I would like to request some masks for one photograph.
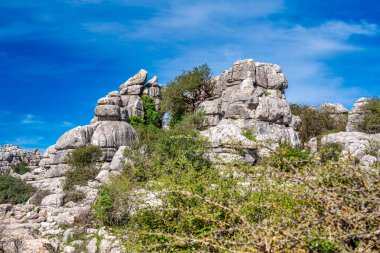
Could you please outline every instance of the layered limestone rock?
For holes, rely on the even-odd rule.
[[[353,107],[349,113],[347,126],[346,127],[346,131],[349,132],[361,132],[363,129],[363,125],[364,117],[366,112],[363,110],[363,106],[369,102],[371,100],[368,98],[359,98],[355,103]]]
[[[198,106],[198,110],[203,111],[207,120],[206,124],[209,128],[208,133],[204,132],[214,144],[220,129],[228,128],[229,130],[231,125],[238,127],[241,131],[230,131],[236,134],[235,139],[238,140],[242,138],[241,130],[250,131],[257,141],[271,143],[288,142],[295,146],[299,146],[299,140],[298,135],[291,126],[292,122],[292,117],[289,105],[285,96],[285,90],[288,86],[287,80],[280,66],[274,64],[255,62],[251,59],[234,62],[234,66],[224,72],[213,80],[214,85],[213,96],[202,102]],[[248,147],[249,153],[253,153],[253,149]],[[214,150],[221,150],[222,145]]]
[[[11,144],[5,144],[7,145],[0,146],[0,174],[2,173],[9,172],[11,169],[12,165],[15,165],[22,161],[25,161],[28,165],[28,166],[32,168],[37,167],[42,157],[40,151],[36,149],[36,150],[27,151],[17,146],[9,145]]]

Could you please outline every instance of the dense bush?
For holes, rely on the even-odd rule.
[[[190,71],[185,71],[168,84],[163,94],[161,105],[161,111],[165,113],[169,113],[171,117],[171,124],[173,125],[178,122],[188,113],[194,113],[199,102],[200,102],[212,95],[213,85],[211,78],[211,71],[207,64],[205,64],[194,68]]]
[[[264,158],[262,162],[267,163],[271,166],[279,169],[283,171],[293,171],[301,168],[309,162],[310,162],[310,153],[308,149],[303,150],[299,148],[295,147],[287,143],[281,143],[274,154],[268,158]]]
[[[155,101],[153,98],[144,95],[141,98],[143,102],[144,114],[144,118],[143,118],[139,116],[132,116],[128,119],[129,123],[133,126],[152,125],[157,127],[161,127],[162,123],[162,115],[156,110]]]
[[[137,144],[125,154],[131,162],[125,168],[124,173],[102,188],[99,199],[93,206],[100,223],[114,227],[119,235],[126,236],[125,244],[128,252],[339,252],[375,252],[379,250],[379,230],[380,226],[378,204],[380,192],[378,185],[379,170],[364,170],[348,162],[336,161],[335,153],[338,147],[328,147],[335,152],[319,154],[313,157],[308,152],[283,144],[267,159],[254,166],[243,163],[239,164],[218,166],[211,164],[206,155],[208,143],[196,134],[194,120],[186,120],[169,130],[151,127],[139,129],[141,143]],[[324,157],[321,163],[319,157]]]
[[[325,164],[326,162],[330,161],[337,162],[339,159],[341,155],[341,153],[343,149],[342,145],[341,145],[337,143],[328,143],[324,145],[320,147],[319,146],[319,151],[320,161]]]
[[[19,178],[13,177],[11,175],[3,174],[5,175],[0,175],[0,204],[8,203],[13,204],[17,204],[26,202],[35,191],[35,189],[31,186],[27,184]]]
[[[12,170],[16,173],[22,175],[28,172],[30,172],[30,169],[28,168],[28,164],[27,162],[23,160],[16,164],[11,166]]]
[[[73,151],[67,156],[66,161],[72,168],[65,174],[66,178],[64,186],[64,190],[71,190],[76,185],[86,185],[89,180],[94,180],[99,171],[96,167],[96,162],[101,155],[101,150],[98,146],[90,145],[82,146],[77,148]]]
[[[364,105],[364,109],[366,113],[364,117],[364,123],[363,130],[368,133],[374,134],[376,133],[380,133],[380,99],[378,98],[372,98],[368,103]]]
[[[290,106],[292,114],[300,117],[301,123],[298,130],[300,139],[304,143],[310,140],[311,138],[334,132],[345,131],[345,124],[341,124],[341,122],[334,121],[332,117],[325,113],[320,112],[316,109],[308,107],[303,105],[291,104]]]

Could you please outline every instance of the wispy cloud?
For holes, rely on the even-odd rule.
[[[325,20],[313,25],[307,25],[295,22],[291,23],[267,18],[273,15],[277,15],[286,10],[284,1],[277,0],[257,1],[193,1],[189,2],[180,0],[173,2],[164,8],[159,9],[149,18],[124,21],[85,23],[84,27],[88,32],[114,36],[125,41],[149,41],[163,47],[168,47],[174,52],[159,60],[157,66],[157,71],[162,81],[166,82],[181,71],[206,62],[210,65],[216,74],[231,66],[234,61],[244,58],[253,58],[259,61],[267,61],[280,64],[290,80],[288,94],[289,99],[294,102],[303,102],[319,104],[326,100],[340,101],[351,104],[357,97],[358,92],[364,93],[361,87],[352,87],[345,84],[347,80],[335,73],[325,62],[339,54],[362,51],[367,49],[351,39],[355,37],[365,37],[378,35],[379,31],[378,25],[363,20],[359,21]]]
[[[65,121],[60,124],[60,125],[64,127],[73,127],[74,125],[74,123],[66,121]]]
[[[30,124],[43,124],[44,122],[38,119],[35,115],[31,114],[28,114],[22,119],[21,124],[29,125]]]

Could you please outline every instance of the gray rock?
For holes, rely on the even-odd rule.
[[[94,238],[90,240],[86,247],[87,252],[90,253],[97,253],[97,240],[98,239]]]
[[[42,199],[41,204],[43,206],[52,206],[59,207],[63,205],[63,200],[65,196],[65,194],[52,194],[47,196]]]
[[[264,63],[256,63],[256,82],[258,86],[260,86],[264,88],[281,90],[287,88],[288,84],[287,80],[283,73],[282,72],[281,68],[277,65]]]
[[[70,130],[60,137],[54,147],[55,148],[52,147],[47,150],[48,153],[43,155],[45,156],[43,157],[50,156],[55,153],[53,149],[59,150],[74,149],[78,147],[83,146],[89,143],[94,132],[99,123],[97,124],[90,125],[84,126],[80,126]]]
[[[98,146],[102,148],[116,148],[116,150],[121,146],[130,146],[137,138],[137,133],[128,123],[119,121],[102,121],[96,129],[92,136],[91,140],[91,144]]]
[[[120,90],[121,90],[129,86],[138,85],[144,85],[146,81],[148,73],[146,70],[142,69],[132,77],[130,78],[124,83],[120,86]]]
[[[359,132],[340,132],[327,135],[322,137],[321,142],[322,145],[329,143],[337,143],[343,146],[343,154],[347,157],[353,156],[358,159],[361,163],[366,165],[371,166],[380,159],[380,134],[367,134]],[[316,139],[314,138],[309,141],[309,146],[314,147],[312,150],[316,151],[315,144],[316,146]]]
[[[118,121],[121,119],[120,116],[120,107],[117,105],[98,105],[95,109],[95,116],[101,121]]]

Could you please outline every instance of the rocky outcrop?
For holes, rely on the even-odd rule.
[[[213,80],[214,89],[212,96],[198,105],[198,110],[203,111],[207,120],[206,125],[209,129],[211,141],[218,139],[211,133],[217,133],[222,129],[229,129],[232,124],[242,130],[250,131],[257,141],[270,143],[281,142],[288,142],[296,146],[300,145],[298,135],[291,126],[292,122],[292,117],[289,105],[285,96],[285,90],[288,86],[287,80],[280,66],[274,64],[255,62],[251,59],[235,62],[233,67],[224,72]],[[248,153],[252,154],[255,151],[250,148]],[[237,135],[237,139],[241,138]]]
[[[137,138],[136,131],[127,123],[130,116],[145,116],[141,97],[145,95],[153,98],[157,106],[161,98],[162,86],[157,83],[157,76],[146,82],[148,71],[140,70],[137,74],[129,79],[119,87],[119,91],[112,91],[106,96],[98,100],[98,104],[94,110],[95,116],[87,126],[79,126],[64,133],[55,144],[49,147],[42,156],[42,159],[37,159],[37,152],[26,152],[10,146],[6,146],[0,150],[0,164],[9,165],[27,156],[31,164],[38,165],[29,173],[19,176],[37,189],[36,194],[24,205],[0,205],[0,232],[7,231],[7,236],[0,235],[0,252],[3,247],[7,253],[20,252],[44,252],[76,252],[77,248],[87,248],[89,252],[98,252],[102,253],[115,252],[123,252],[122,244],[111,235],[104,231],[102,233],[103,240],[97,241],[73,241],[70,245],[58,238],[68,232],[63,229],[61,225],[70,225],[74,227],[76,223],[88,215],[91,206],[98,196],[98,190],[102,183],[107,182],[110,177],[118,174],[122,171],[124,162],[123,153]],[[75,191],[84,193],[84,199],[77,203],[70,201],[68,195],[63,189],[65,174],[70,168],[66,163],[66,156],[76,148],[89,144],[99,146],[102,151],[102,155],[97,162],[99,173],[94,181],[90,181],[84,186],[76,186]],[[86,232],[90,238],[97,236],[98,229],[90,229]]]
[[[323,145],[330,143],[336,143],[341,145],[343,149],[343,153],[344,157],[351,159],[352,157],[364,165],[368,167],[372,167],[376,162],[380,162],[380,134],[369,134],[358,132],[338,132],[340,133],[335,133],[324,136],[320,139],[320,144]],[[317,144],[318,142],[316,138],[314,138],[309,141],[309,146],[313,150],[311,151],[316,152],[318,148]]]
[[[346,131],[349,132],[359,132],[363,131],[363,125],[364,117],[366,112],[363,110],[363,106],[371,100],[367,98],[359,98],[355,103],[353,107],[349,113],[347,126],[346,127]]]
[[[27,151],[17,146],[9,145],[11,144],[5,144],[7,145],[0,146],[0,174],[3,173],[8,172],[11,170],[11,166],[14,165],[18,164],[19,162],[23,161],[27,163],[29,167],[34,168],[38,165],[42,157],[40,152],[36,148],[36,150]]]

